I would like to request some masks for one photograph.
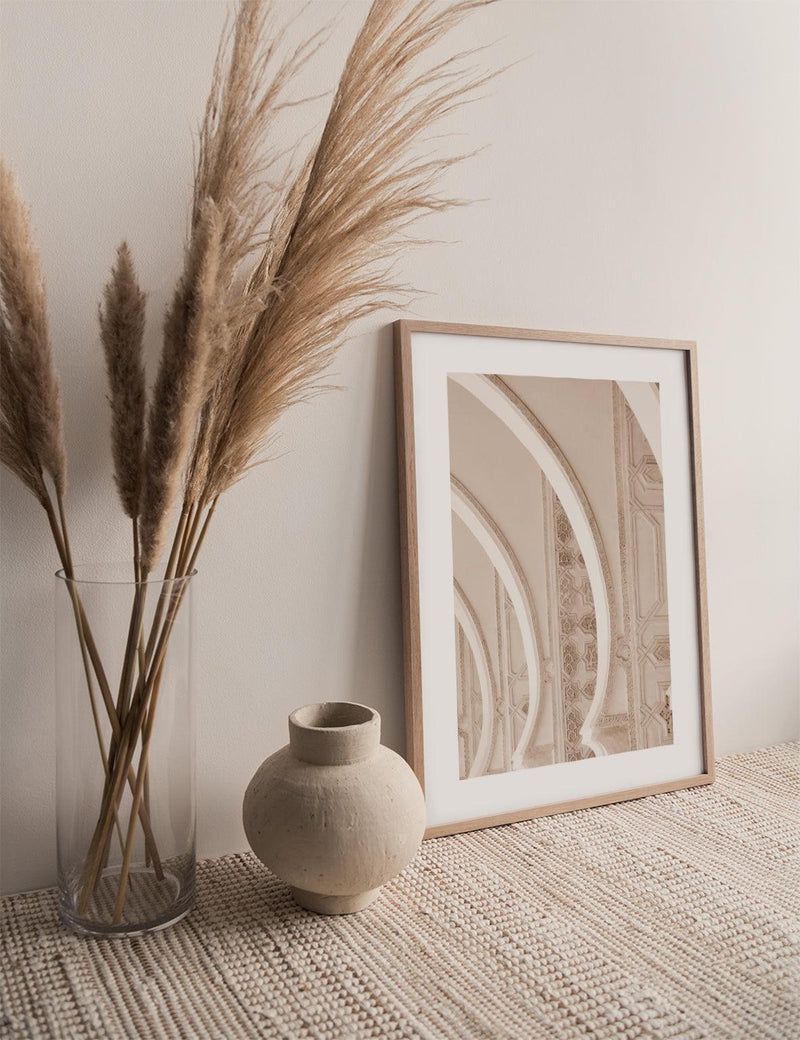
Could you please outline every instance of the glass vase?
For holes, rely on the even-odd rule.
[[[76,568],[70,578],[62,571],[56,575],[57,811],[57,840],[60,914],[65,923],[77,933],[100,936],[131,936],[166,927],[184,917],[193,907],[195,884],[195,820],[194,713],[192,691],[192,594],[194,575],[171,580],[126,581],[112,568]]]

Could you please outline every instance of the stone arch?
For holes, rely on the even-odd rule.
[[[575,535],[586,565],[597,619],[597,667],[595,693],[581,731],[581,739],[598,757],[608,753],[595,732],[612,675],[613,607],[609,570],[598,527],[587,499],[574,472],[555,441],[541,422],[500,377],[471,373],[451,373],[449,377],[475,397],[501,421],[535,460],[561,502]]]
[[[484,774],[487,765],[491,748],[496,690],[487,644],[475,612],[459,583],[454,580],[455,617],[463,632],[471,651],[476,668],[480,687],[482,708],[482,720],[480,736],[477,749],[469,770],[470,777]]]
[[[531,592],[520,563],[502,532],[490,515],[465,486],[455,477],[451,475],[451,503],[453,512],[459,517],[484,551],[508,593],[519,628],[528,670],[528,708],[523,732],[512,754],[512,768],[520,768],[525,750],[534,730],[539,711],[542,671],[541,646]]]

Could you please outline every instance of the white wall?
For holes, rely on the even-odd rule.
[[[427,233],[456,242],[407,253],[404,274],[431,294],[414,307],[415,316],[466,322],[696,339],[699,343],[714,713],[719,755],[798,737],[798,425],[800,234],[800,10],[795,4],[505,2],[478,14],[457,42],[503,38],[485,60],[499,64],[530,56],[502,77],[487,99],[449,121],[465,146],[492,146],[449,178],[452,192],[488,200],[429,222]],[[335,380],[346,389],[295,411],[281,425],[280,457],[227,496],[202,561],[197,690],[199,701],[199,854],[204,857],[245,847],[239,819],[243,788],[258,763],[286,740],[286,713],[298,704],[322,698],[367,700],[382,711],[386,743],[402,748],[402,689],[394,414],[389,314],[362,328],[336,364]],[[95,318],[96,303],[119,239],[128,237],[150,296],[150,349],[155,351],[162,307],[178,270],[191,173],[191,130],[199,120],[225,7],[215,2],[93,3],[4,0],[0,65],[2,153],[16,165],[41,245],[57,361],[63,377],[71,476],[69,508],[78,556],[109,560],[127,553],[127,529],[112,493],[106,436],[107,416]],[[2,489],[2,833],[2,891],[37,887],[55,881],[52,578],[56,562],[40,510],[6,475]],[[365,6],[351,2],[320,65],[319,81],[331,86]],[[319,0],[302,18],[315,27],[341,8]]]

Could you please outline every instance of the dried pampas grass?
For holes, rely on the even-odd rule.
[[[183,269],[165,317],[159,369],[147,405],[142,354],[145,303],[127,246],[120,247],[98,313],[110,388],[114,474],[123,509],[133,522],[135,589],[123,666],[115,704],[77,591],[71,590],[105,776],[101,808],[82,874],[81,906],[86,909],[101,873],[127,781],[133,793],[118,894],[111,924],[120,921],[138,818],[154,862],[159,863],[146,804],[148,754],[167,648],[185,584],[166,581],[146,639],[143,630],[144,580],[155,571],[169,540],[174,503],[183,496],[164,572],[167,580],[191,574],[220,496],[260,459],[275,424],[289,407],[321,390],[323,375],[354,321],[402,299],[409,290],[397,280],[393,264],[408,241],[408,227],[420,216],[458,203],[435,190],[441,174],[464,156],[419,153],[427,132],[440,118],[467,102],[490,77],[465,66],[472,51],[425,65],[423,56],[469,13],[493,0],[374,0],[351,49],[319,140],[300,159],[263,148],[281,112],[304,102],[291,94],[298,74],[326,40],[324,28],[288,52],[288,28],[276,29],[269,0],[240,0],[232,26],[221,41],[200,135]],[[44,504],[68,576],[72,571],[62,501],[65,467],[58,383],[52,367],[42,282],[24,208],[7,167],[0,165],[0,304],[0,458]],[[92,690],[92,673],[96,676],[113,735],[106,755]],[[44,473],[55,483],[58,517],[51,504]],[[138,774],[133,765],[140,744]]]
[[[119,248],[110,279],[103,292],[103,299],[99,307],[99,321],[108,377],[112,417],[111,436],[115,479],[123,510],[128,517],[135,519],[139,515],[144,473],[144,430],[146,399],[145,373],[142,353],[145,324],[145,296],[138,284],[129,248],[124,242]]]
[[[47,472],[53,481],[60,501],[66,487],[66,457],[63,433],[59,382],[54,370],[48,329],[45,290],[38,253],[31,239],[28,215],[10,168],[0,158],[0,384],[0,458],[42,502],[44,491],[42,474]]]
[[[204,455],[205,487],[192,492],[211,502],[243,475],[262,450],[274,424],[288,407],[312,394],[354,320],[394,303],[404,292],[390,266],[404,245],[400,236],[419,215],[457,204],[432,191],[440,174],[461,157],[412,159],[412,152],[426,130],[441,117],[465,102],[490,76],[476,76],[463,68],[463,54],[416,73],[414,62],[470,12],[489,0],[469,0],[445,5],[427,0],[408,5],[390,0],[375,0],[352,48],[319,143],[288,190],[272,223],[260,281],[248,289],[248,295],[267,294],[265,306],[247,326],[240,327],[208,408],[208,426],[202,431],[201,450]]]
[[[283,155],[270,150],[267,144],[277,118],[285,109],[304,104],[305,100],[287,97],[287,90],[300,70],[321,46],[326,31],[320,30],[284,57],[279,57],[286,40],[288,26],[277,27],[271,3],[257,1],[240,3],[231,29],[223,35],[216,58],[212,83],[199,136],[199,149],[194,180],[191,231],[197,229],[205,199],[212,199],[223,215],[221,265],[230,283],[243,261],[264,247],[266,222],[282,196],[281,186],[273,178]]]
[[[393,268],[409,225],[422,214],[460,203],[434,191],[439,175],[464,156],[415,155],[428,128],[469,99],[490,77],[464,67],[470,51],[424,67],[423,55],[469,13],[493,0],[375,0],[351,49],[320,138],[283,182],[276,173],[286,156],[263,146],[280,113],[307,100],[291,96],[297,76],[326,40],[326,27],[287,52],[288,26],[278,27],[269,0],[240,0],[233,23],[221,40],[200,135],[184,269],[165,318],[163,350],[148,409],[142,358],[144,303],[127,246],[121,246],[99,309],[100,327],[110,386],[114,474],[124,512],[138,523],[143,570],[151,574],[163,552],[182,481],[183,504],[173,564],[190,561],[205,511],[260,458],[275,424],[287,408],[320,390],[322,376],[354,321],[402,299],[409,288],[398,283]],[[26,213],[7,165],[0,163],[0,257],[2,317],[0,411],[0,458],[41,501],[46,494],[43,475],[51,476],[60,503],[67,482],[59,387],[52,365],[43,286]]]
[[[162,552],[168,529],[170,512],[180,486],[182,469],[202,401],[206,365],[212,346],[212,334],[219,324],[219,310],[222,305],[219,280],[222,225],[219,212],[212,199],[207,199],[201,209],[198,225],[188,247],[184,271],[165,319],[163,352],[149,410],[143,500],[140,520],[141,566],[145,576],[152,571]]]

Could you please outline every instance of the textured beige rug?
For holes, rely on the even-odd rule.
[[[484,1040],[687,1038],[791,1040],[800,1036],[799,745],[783,745],[721,761],[716,785],[429,842],[416,860],[370,909],[352,918],[322,918],[295,908],[283,887],[250,856],[233,856],[200,865],[198,909],[174,930],[131,942],[81,940],[62,931],[51,891],[0,900],[1,1037],[6,1038],[279,1038],[283,1040],[401,1040]]]

